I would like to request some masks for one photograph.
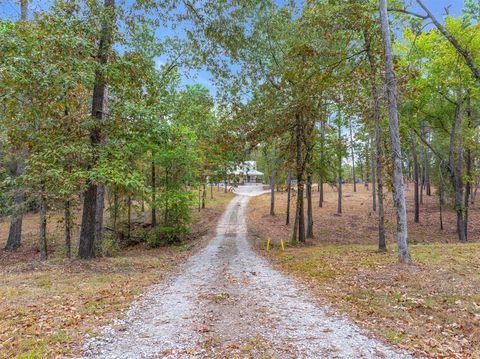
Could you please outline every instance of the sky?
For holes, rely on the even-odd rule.
[[[444,14],[445,7],[450,6],[450,13],[453,15],[460,15],[464,0],[424,0],[425,5],[436,15],[440,17]],[[0,0],[0,18],[5,19],[13,19],[18,18],[19,14],[19,0]],[[33,10],[37,10],[42,9],[48,7],[48,1],[32,0],[30,5]],[[413,6],[410,8],[419,10],[417,6]]]
[[[433,12],[436,17],[442,19],[445,15],[445,8],[448,8],[450,15],[455,16],[461,15],[461,10],[465,0],[424,0],[425,5]],[[183,74],[183,84],[188,85],[198,83],[210,89],[210,90],[215,95],[215,87],[212,82],[212,76],[208,71],[199,69],[193,72]],[[0,19],[15,20],[19,18],[20,11],[19,0],[0,0]],[[48,9],[49,0],[30,0],[30,11],[38,11]],[[184,38],[184,34],[180,32],[176,34],[170,30],[166,29],[160,29],[157,33],[160,37],[176,35]],[[422,10],[415,5],[411,5],[409,9],[416,12],[422,13]],[[161,65],[166,61],[166,58],[159,57],[156,64]],[[409,0],[410,2],[415,3],[415,0]],[[300,2],[302,0],[296,0]]]

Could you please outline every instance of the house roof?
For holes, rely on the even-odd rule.
[[[265,174],[261,172],[256,170],[256,161],[246,161],[239,164],[236,169],[232,171],[228,171],[228,173],[236,175],[241,175],[258,176],[262,176]]]
[[[248,170],[246,174],[256,176],[263,176],[263,173],[256,170],[250,170],[249,172]]]
[[[261,172],[256,170],[248,170],[238,169],[232,172],[232,173],[236,175],[243,175],[258,176],[262,176],[265,174]]]
[[[231,172],[232,173],[235,175],[240,175],[259,176],[263,176],[263,172],[262,172],[255,170],[246,171],[244,170],[236,170]]]

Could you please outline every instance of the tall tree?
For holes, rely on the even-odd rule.
[[[373,105],[373,116],[375,132],[375,155],[378,205],[378,228],[379,238],[378,236],[379,252],[385,252],[387,251],[385,236],[384,199],[383,184],[383,167],[382,163],[383,157],[383,130],[380,121],[380,95],[379,87],[377,83],[378,72],[374,52],[372,48],[372,44],[371,37],[367,29],[363,31],[365,46],[369,63],[369,67],[371,80],[371,94]]]
[[[402,168],[402,162],[400,140],[400,135],[398,123],[397,92],[397,88],[393,62],[392,46],[390,29],[388,19],[387,5],[386,0],[379,0],[379,5],[381,28],[383,39],[385,62],[386,84],[389,108],[390,131],[394,168],[393,177],[394,199],[397,221],[397,243],[398,247],[399,261],[403,263],[411,263],[411,257],[408,245],[408,230],[405,195],[404,182]]]
[[[353,188],[355,193],[357,191],[356,184],[355,164],[355,152],[354,154],[355,149],[353,137],[352,120],[353,119],[349,118],[349,122],[350,142],[351,157],[352,163],[352,174]]]
[[[411,140],[412,145],[411,147],[413,162],[413,169],[414,191],[414,206],[415,210],[414,219],[415,223],[420,223],[419,214],[420,210],[419,187],[420,183],[419,176],[419,168],[417,148],[416,141],[416,137],[412,133]]]
[[[4,249],[7,250],[13,250],[17,249],[21,246],[22,230],[23,217],[24,189],[18,184],[14,192],[13,201],[14,206],[9,231],[7,242]],[[14,151],[18,153],[15,163],[15,176],[18,180],[23,175],[25,168],[25,158],[27,154],[27,150],[25,148],[19,151]],[[22,23],[27,21],[28,11],[28,0],[20,0],[20,20]]]
[[[105,117],[105,108],[107,100],[107,80],[104,67],[107,65],[112,46],[113,35],[115,19],[115,0],[104,0],[104,6],[105,16],[102,23],[98,52],[98,67],[95,74],[95,81],[92,99],[92,110],[91,115],[96,121],[90,132],[90,139],[94,154],[102,143],[101,124]],[[87,259],[95,256],[94,247],[96,238],[99,234],[103,225],[103,186],[93,179],[90,179],[87,189],[84,194],[82,221],[79,244],[78,255],[81,258]]]

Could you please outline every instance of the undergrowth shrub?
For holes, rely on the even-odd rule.
[[[116,237],[114,236],[104,236],[104,237],[101,243],[101,254],[106,257],[112,257],[117,255],[120,249],[119,243]]]
[[[151,247],[156,247],[169,245],[176,244],[183,242],[187,237],[190,233],[190,228],[185,225],[181,225],[177,226],[160,226],[153,229],[149,232],[146,238],[147,240],[147,244]]]

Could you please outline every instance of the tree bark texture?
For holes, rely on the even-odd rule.
[[[66,200],[64,204],[64,232],[65,246],[66,256],[71,259],[71,245],[72,223],[71,202],[70,200]]]
[[[7,242],[4,249],[10,251],[18,249],[21,245],[24,204],[24,189],[19,186],[14,190],[13,203],[13,209]],[[23,175],[25,167],[25,163],[22,153],[22,158],[17,159],[16,164],[15,172],[15,176],[17,179]]]
[[[349,121],[350,139],[351,158],[352,160],[352,171],[353,187],[355,193],[357,191],[356,184],[355,162],[354,144],[353,137],[353,133],[351,117]]]
[[[377,76],[377,68],[374,55],[371,46],[370,36],[368,31],[364,31],[364,37],[367,56],[369,60],[370,70],[372,78],[372,83],[371,94],[373,101],[373,114],[375,133],[375,152],[376,174],[377,186],[378,208],[378,231],[379,235],[378,240],[378,250],[381,252],[386,252],[387,250],[385,235],[385,223],[384,204],[383,181],[383,167],[382,163],[383,155],[383,133],[380,121],[380,95],[379,88],[376,82]]]
[[[399,261],[403,263],[411,263],[411,257],[408,245],[408,230],[404,182],[402,168],[402,162],[398,121],[397,92],[397,87],[393,64],[392,46],[390,30],[388,20],[387,4],[385,0],[379,0],[379,7],[382,33],[385,57],[385,62],[386,82],[389,112],[390,131],[394,166],[393,180],[394,194],[394,201],[397,218],[397,243],[398,247]]]
[[[417,152],[416,139],[413,135],[411,140],[412,146],[411,146],[413,162],[413,169],[414,191],[414,206],[415,210],[414,219],[415,223],[420,223],[420,216],[419,211],[420,213],[419,186],[419,166]]]
[[[289,169],[288,173],[287,182],[287,199],[286,218],[286,225],[289,225],[290,221],[290,217],[291,199],[291,181],[292,175],[291,177],[291,172]]]
[[[376,180],[377,182],[376,173],[375,158],[376,158],[374,146],[374,142],[373,135],[370,139],[370,144],[371,152],[370,150],[371,155],[371,159],[372,189],[372,208],[375,213],[377,210],[377,195]]]
[[[154,162],[152,160],[151,167],[151,187],[152,191],[151,196],[151,222],[152,228],[157,226],[157,222],[156,205],[156,167]]]
[[[39,234],[39,241],[38,243],[40,255],[40,261],[44,261],[48,259],[47,238],[46,239],[47,219],[47,208],[45,188],[43,184],[40,190],[39,203],[39,213],[40,217]]]
[[[298,189],[297,193],[296,214],[296,226],[298,230],[298,235],[294,234],[293,238],[292,238],[294,242],[298,241],[302,243],[305,242],[305,226],[304,203],[304,170],[303,153],[304,129],[304,122],[303,113],[296,114],[296,160],[297,183]]]

